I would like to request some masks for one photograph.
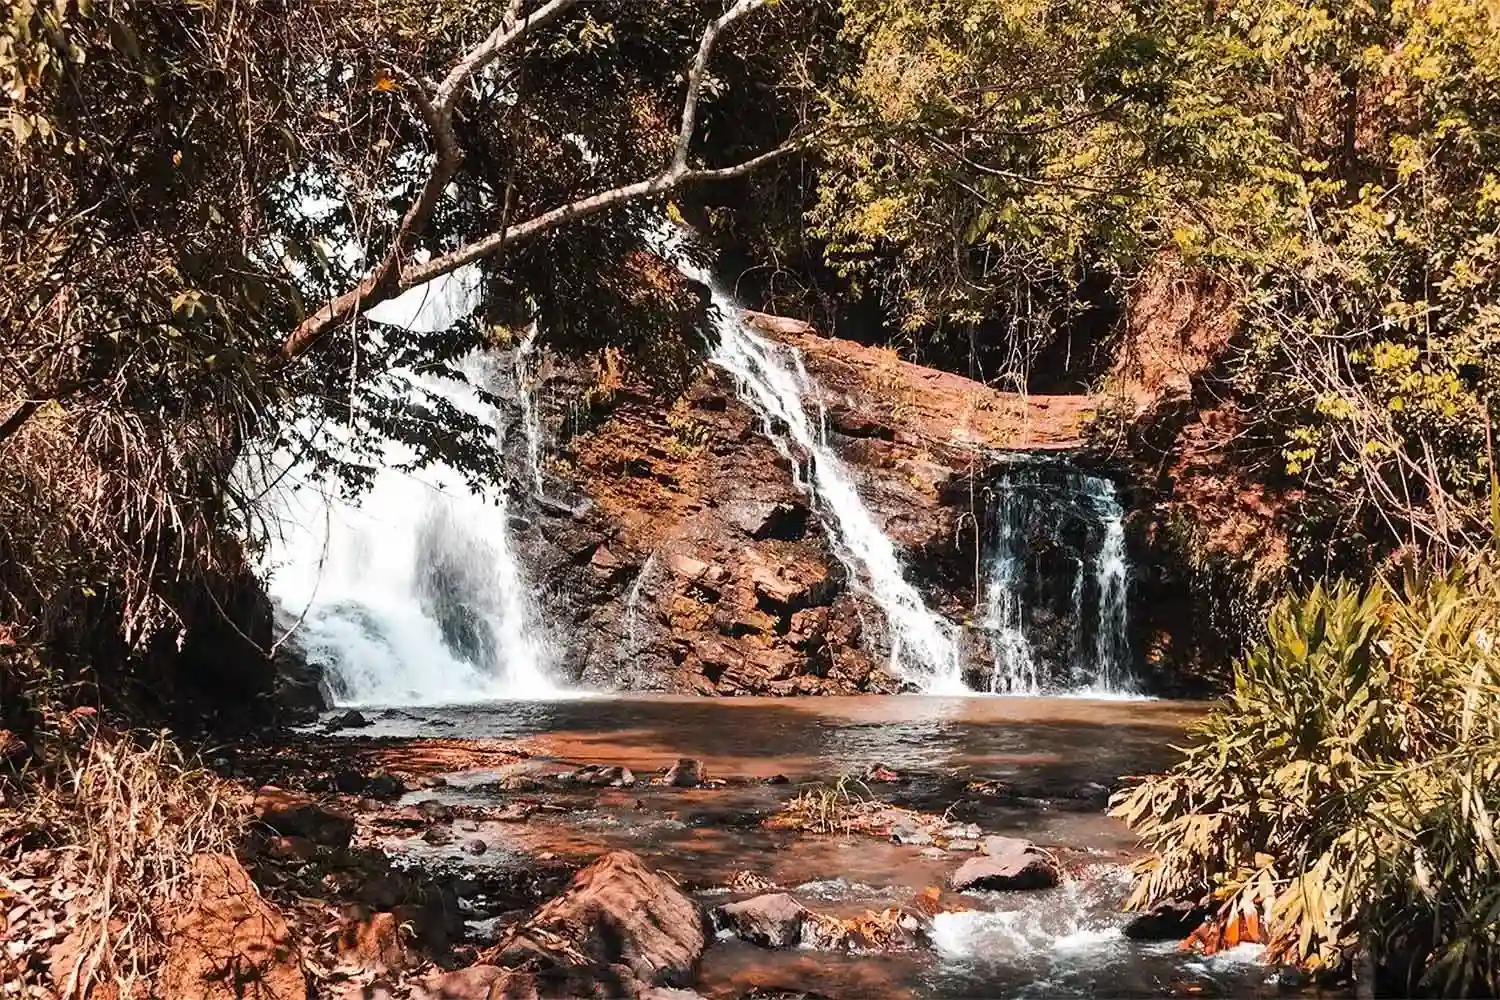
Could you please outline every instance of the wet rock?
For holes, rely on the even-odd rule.
[[[695,787],[704,783],[707,779],[707,772],[699,760],[692,758],[679,758],[676,763],[669,768],[664,777],[664,784],[675,787]]]
[[[325,723],[325,729],[331,732],[344,729],[369,727],[373,723],[357,710],[349,709],[333,714]]]
[[[166,953],[157,984],[162,996],[200,998],[204,1000],[235,1000],[250,996],[301,998],[307,996],[307,981],[285,920],[260,894],[240,863],[228,855],[198,854],[191,858],[187,893],[170,911],[166,929]]]
[[[976,890],[1033,890],[1054,887],[1060,882],[1060,869],[1052,856],[1026,841],[1010,838],[992,837],[986,839],[982,847],[987,853],[966,860],[951,876],[951,886],[959,891]]]
[[[606,855],[576,875],[567,889],[509,935],[495,950],[501,964],[537,972],[549,984],[543,991],[567,993],[571,990],[594,995],[637,995],[649,986],[678,985],[691,982],[706,944],[704,923],[697,905],[664,876],[646,867],[636,855],[621,850]]]
[[[346,908],[335,946],[341,962],[370,972],[382,973],[401,970],[412,964],[413,957],[402,936],[400,920],[391,912],[371,912],[360,905]]]
[[[962,838],[949,840],[946,846],[947,851],[955,853],[967,853],[977,851],[981,848],[978,841],[971,839]]]
[[[777,773],[765,779],[767,784],[772,785],[782,785],[789,784],[790,780],[786,775]]]
[[[412,783],[412,787],[419,790],[425,790],[438,789],[447,787],[448,783],[446,779],[440,776],[427,775],[423,775],[415,778]]]
[[[483,855],[488,850],[488,846],[485,841],[479,838],[472,838],[464,843],[463,848],[465,853],[476,856]]]
[[[892,827],[890,834],[890,838],[893,843],[912,846],[924,846],[933,844],[933,837],[926,829],[910,824],[899,824]]]
[[[946,840],[966,840],[978,842],[983,835],[981,828],[975,823],[952,825],[943,830],[940,835]]]
[[[800,943],[803,924],[811,912],[787,893],[775,893],[762,895],[716,908],[712,913],[712,920],[716,931],[729,931],[742,940],[766,948],[788,948]]]
[[[636,778],[633,772],[627,767],[621,767],[612,769],[615,773],[609,783],[611,787],[629,788],[635,786],[636,782]]]
[[[538,994],[535,979],[531,975],[488,964],[479,964],[464,969],[431,975],[418,984],[414,993],[415,1000],[537,1000]]]
[[[540,791],[543,787],[542,783],[534,778],[526,775],[508,775],[496,781],[496,788],[502,791],[513,793],[528,793]]]
[[[1165,940],[1186,938],[1210,917],[1209,909],[1188,900],[1169,900],[1159,903],[1146,912],[1138,914],[1125,925],[1123,932],[1126,937],[1135,940]]]
[[[932,846],[925,848],[920,852],[921,856],[934,859],[939,858],[947,858],[948,852],[940,847]]]
[[[450,830],[442,826],[432,826],[422,834],[422,839],[427,843],[434,846],[444,846],[452,843],[455,838]]]
[[[336,847],[347,847],[353,834],[354,820],[348,813],[320,804],[307,796],[268,785],[258,790],[252,803],[252,816],[279,835],[304,837],[315,843]]]
[[[512,802],[497,812],[489,814],[491,819],[501,822],[523,822],[527,820],[536,812],[538,807],[534,804],[522,802]]]
[[[375,910],[390,910],[405,899],[408,891],[408,884],[401,876],[394,874],[384,874],[366,881],[359,889],[358,898]]]
[[[446,822],[451,820],[453,816],[453,808],[437,799],[424,799],[416,804],[415,808],[426,819],[437,822]]]
[[[887,767],[881,763],[875,763],[870,766],[865,773],[864,778],[867,782],[888,783],[894,783],[903,780],[902,775],[893,769]]]
[[[351,769],[344,769],[334,775],[332,784],[335,789],[346,794],[366,796],[376,800],[392,800],[398,798],[405,792],[405,788],[399,778],[384,772],[367,775]]]
[[[618,577],[630,568],[630,564],[612,551],[605,545],[599,545],[594,551],[589,561],[592,571],[602,580],[608,581]]]

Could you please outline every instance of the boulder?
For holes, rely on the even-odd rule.
[[[343,811],[320,804],[308,796],[267,785],[258,790],[252,802],[253,817],[279,835],[293,837],[303,837],[315,843],[335,847],[348,847],[354,828],[354,818]]]
[[[472,838],[464,843],[463,848],[465,853],[476,856],[485,854],[488,848],[485,840],[478,838]]]
[[[417,984],[413,994],[415,1000],[535,1000],[538,996],[535,980],[531,975],[488,964],[479,964],[460,970],[432,974]]]
[[[803,924],[811,912],[787,893],[772,893],[721,906],[712,911],[712,919],[716,931],[728,930],[740,939],[764,948],[788,948],[800,943]]]
[[[634,853],[617,851],[605,855],[575,876],[568,888],[513,931],[494,950],[501,964],[539,973],[547,983],[544,992],[635,996],[652,986],[690,984],[707,943],[703,918],[696,904],[664,876],[646,867]]]
[[[1123,932],[1126,937],[1135,940],[1162,940],[1185,939],[1211,916],[1209,909],[1189,900],[1166,900],[1146,911],[1138,914],[1125,925]]]
[[[356,709],[348,709],[334,714],[325,721],[325,728],[330,731],[353,728],[362,728],[370,726],[372,722]]]
[[[1060,881],[1060,869],[1052,856],[1029,842],[1013,838],[989,837],[982,844],[983,854],[967,859],[951,876],[951,886],[957,890],[1033,890],[1055,887]]]
[[[667,771],[664,778],[665,784],[675,787],[695,787],[707,780],[707,773],[700,760],[692,758],[680,758]]]
[[[196,1000],[239,1000],[246,997],[306,998],[309,986],[285,920],[259,893],[244,868],[229,855],[202,853],[191,858],[185,893],[165,917],[166,953],[159,977],[160,996],[192,997]]]

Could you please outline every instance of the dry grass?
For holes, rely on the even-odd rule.
[[[179,892],[193,855],[203,851],[233,853],[235,836],[244,828],[245,812],[234,787],[196,765],[166,734],[112,734],[96,728],[89,717],[75,714],[56,719],[41,747],[40,762],[22,775],[18,803],[0,811],[0,847],[16,879],[0,885],[0,921],[8,922],[10,939],[24,946],[8,956],[17,967],[0,967],[0,978],[27,987],[51,988],[64,997],[151,995],[151,977],[165,954],[159,921]]]

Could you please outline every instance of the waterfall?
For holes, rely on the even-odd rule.
[[[718,340],[709,360],[733,376],[740,397],[761,417],[765,433],[798,472],[798,487],[807,492],[823,515],[835,553],[853,578],[865,587],[886,618],[890,635],[892,669],[934,695],[969,693],[962,679],[962,664],[952,625],[928,609],[916,588],[905,578],[897,551],[861,497],[850,472],[828,443],[822,406],[818,404],[816,421],[809,416],[807,400],[818,400],[818,389],[795,348],[772,342],[751,330],[741,317],[742,307],[681,251],[680,234],[658,232],[652,238],[685,275],[710,287],[713,321]]]
[[[1030,508],[1020,496],[1011,496],[997,506],[988,583],[985,592],[980,628],[989,634],[994,663],[988,686],[989,692],[1000,694],[1037,694],[1041,689],[1040,667],[1026,633],[1023,585],[1025,569],[1025,547]]]
[[[354,502],[326,494],[319,483],[297,478],[304,470],[294,464],[273,496],[280,532],[260,560],[270,594],[284,615],[299,620],[294,640],[308,660],[321,666],[333,700],[342,704],[433,704],[551,696],[558,692],[548,675],[555,654],[538,624],[538,615],[511,537],[505,492],[497,487],[477,490],[457,470],[438,462],[412,472],[417,455],[406,445],[388,440],[381,444],[372,486]],[[478,282],[461,272],[382,305],[377,320],[414,329],[441,329],[472,308]],[[463,364],[467,382],[407,374],[403,400],[415,405],[434,394],[502,434],[502,418],[474,389],[497,378],[491,360],[477,354]]]
[[[1063,691],[1098,694],[1120,694],[1133,692],[1128,614],[1129,567],[1123,520],[1124,512],[1117,486],[1109,479],[1081,471],[1060,460],[1017,459],[1009,463],[989,489],[988,544],[984,554],[985,581],[980,598],[979,629],[986,635],[993,660],[988,687],[993,693],[1028,694]]]
[[[1132,688],[1129,676],[1128,607],[1127,603],[1128,567],[1123,521],[1123,510],[1115,483],[1090,476],[1098,485],[1089,495],[1104,525],[1104,533],[1097,559],[1098,619],[1095,635],[1095,668],[1092,686],[1107,693]]]

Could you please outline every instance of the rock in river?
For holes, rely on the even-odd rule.
[[[951,877],[951,885],[958,890],[1029,890],[1051,888],[1059,883],[1061,873],[1056,861],[1049,853],[1024,840],[1002,837],[987,837],[981,844],[984,854],[966,860]]]
[[[767,948],[783,948],[795,946],[800,941],[803,924],[810,912],[787,893],[770,893],[718,907],[711,913],[715,930],[728,930],[742,940]]]
[[[636,855],[623,850],[607,854],[577,874],[567,889],[515,930],[496,948],[499,963],[537,973],[545,984],[541,992],[566,995],[637,996],[653,986],[690,984],[708,940],[700,908],[667,877],[646,867]]]

